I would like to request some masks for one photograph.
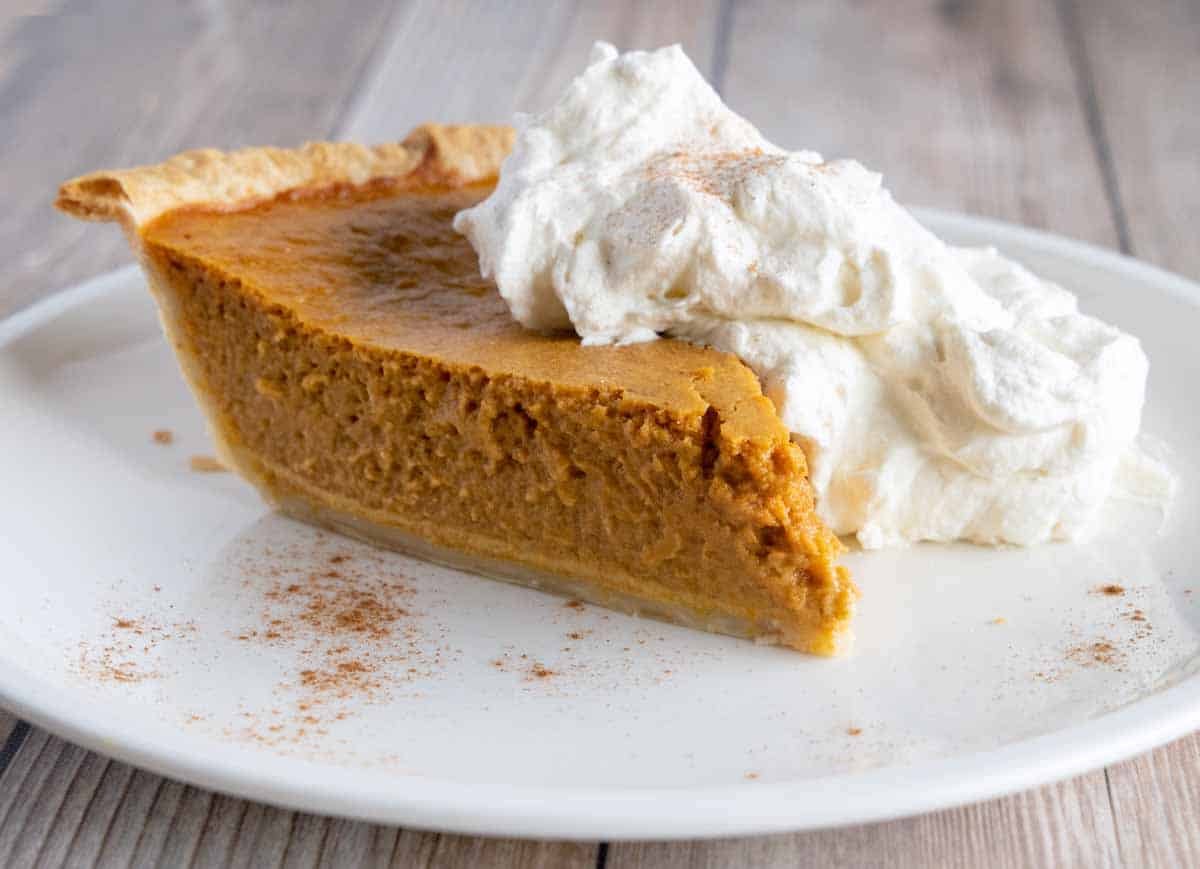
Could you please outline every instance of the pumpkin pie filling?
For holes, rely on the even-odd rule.
[[[186,195],[147,194],[142,182],[172,174],[163,167],[91,176],[64,186],[59,205],[81,216],[122,221],[138,249],[176,351],[226,460],[286,513],[419,555],[621,609],[827,655],[844,647],[857,593],[845,570],[834,563],[842,547],[816,516],[803,453],[794,445],[752,372],[732,355],[670,339],[623,347],[583,347],[573,334],[534,334],[515,323],[493,285],[481,278],[474,250],[450,225],[454,215],[490,193],[501,148],[484,128],[429,128],[418,131],[382,166],[330,156],[339,150],[272,152],[269,180],[242,155],[212,155],[201,169],[181,162]]]

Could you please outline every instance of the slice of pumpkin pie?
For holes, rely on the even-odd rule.
[[[584,347],[575,336],[534,334],[515,323],[493,285],[481,278],[475,252],[452,227],[453,216],[488,195],[513,137],[508,128],[425,126],[400,143],[371,148],[350,144],[312,144],[297,150],[193,151],[156,166],[86,175],[62,186],[57,205],[77,217],[120,222],[139,255],[167,332],[224,459],[286,514],[423,557],[619,609],[822,654],[842,650],[857,593],[845,569],[834,564],[842,546],[818,519],[804,459],[750,370],[732,355],[671,339],[624,347]]]

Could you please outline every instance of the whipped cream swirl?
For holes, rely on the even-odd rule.
[[[585,344],[633,343],[668,335],[733,352],[754,370],[807,456],[820,512],[836,534],[854,534],[868,548],[925,540],[1029,544],[1050,539],[1079,539],[1090,529],[1138,432],[1148,364],[1136,338],[1078,311],[1076,296],[991,250],[948,247],[894,202],[878,175],[852,160],[824,161],[817,153],[779,149],[724,104],[678,46],[623,54],[600,42],[588,66],[550,111],[525,119],[493,195],[454,221],[479,253],[482,273],[495,280],[515,319],[533,330],[575,329]]]

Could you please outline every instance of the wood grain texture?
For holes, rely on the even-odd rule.
[[[29,727],[11,714],[0,708],[0,780],[2,780],[5,771],[27,737]]]
[[[1054,4],[1038,0],[987,3],[950,0],[894,3],[877,0],[853,4],[797,3],[786,7],[766,2],[737,3],[733,17],[728,73],[722,88],[727,100],[783,146],[814,148],[828,156],[853,156],[880,172],[901,203],[943,207],[1015,221],[1114,247],[1116,238],[1064,34]]]
[[[596,865],[596,843],[544,842],[478,838],[412,831],[298,813],[220,795],[177,783],[86,751],[34,729],[0,781],[0,866],[173,866],[177,865],[283,867],[344,866],[449,867],[499,866],[588,868]]]
[[[509,122],[514,112],[544,109],[580,70],[594,41],[608,40],[627,48],[646,48],[679,41],[704,72],[711,72],[717,44],[718,4],[715,0],[675,0],[657,3],[524,2],[518,8],[502,4],[418,0],[407,5],[397,21],[390,49],[382,55],[371,79],[350,109],[342,137],[375,142],[402,137],[413,125],[432,119],[448,122]]]
[[[879,867],[984,866],[990,867],[1073,866],[1099,867],[1120,865],[1118,845],[1111,821],[1102,776],[1092,776],[955,811],[938,812],[913,819],[815,833],[688,843],[615,843],[609,847],[608,869],[635,867],[736,867],[832,866]]]
[[[1064,0],[1070,18],[1077,23],[1081,48],[1085,53],[1094,83],[1092,91],[1103,143],[1111,160],[1117,199],[1127,225],[1132,254],[1191,277],[1200,279],[1200,246],[1196,242],[1196,230],[1200,223],[1200,73],[1200,4],[1188,0],[1164,0],[1152,3],[1128,3],[1121,0]]]
[[[1200,866],[1200,735],[1193,734],[1149,754],[1111,768],[1109,772],[1110,792],[1121,851],[1128,865],[1151,866]]]
[[[0,250],[7,255],[0,316],[68,284],[132,259],[118,231],[101,232],[57,213],[51,205],[59,182],[98,167],[130,165],[160,160],[185,147],[233,147],[259,143],[295,144],[332,135],[387,20],[391,7],[381,0],[356,1],[353,14],[318,16],[319,10],[302,4],[148,4],[127,0],[93,3],[71,0],[57,14],[13,18],[0,33],[0,130],[20,132],[0,137],[0,196],[7,206],[0,212]]]
[[[420,120],[505,120],[512,111],[542,108],[576,70],[597,37],[635,48],[680,40],[704,72],[715,76],[727,99],[782,144],[857,156],[883,172],[901,200],[995,215],[1127,250],[1193,276],[1200,276],[1200,248],[1189,240],[1200,214],[1200,6],[1181,0],[1136,4],[1110,0],[811,3],[524,3],[519,6],[413,1],[356,3],[353,14],[331,14],[314,6],[107,4],[66,3],[71,17],[0,19],[0,129],[22,131],[0,140],[0,193],[14,206],[0,216],[0,252],[11,265],[0,301],[0,316],[53,289],[129,258],[120,236],[77,226],[49,210],[49,193],[62,178],[94,167],[150,161],[189,146],[295,142],[330,135],[377,140],[396,138]],[[205,792],[112,762],[34,730],[24,729],[0,782],[0,866],[46,865],[419,866],[595,866],[601,853],[593,843],[537,843],[432,834],[304,815]],[[610,844],[603,853],[609,866],[875,865],[1096,866],[1200,866],[1200,738],[1192,736],[1142,758],[1065,783],[957,810],[838,831],[710,842]],[[9,742],[16,722],[0,711],[0,747]]]

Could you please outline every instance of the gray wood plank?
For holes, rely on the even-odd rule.
[[[609,846],[608,869],[648,866],[659,867],[773,867],[796,866],[914,867],[949,866],[1025,867],[1120,866],[1120,859],[1110,820],[1103,776],[1093,776],[960,810],[933,813],[913,819],[805,834],[684,843],[615,843]]]
[[[588,869],[597,865],[597,846],[592,843],[564,842],[542,842],[431,834],[415,835],[406,830],[399,838],[392,865],[398,867],[438,867],[442,869],[469,869],[480,866],[509,866],[527,869]]]
[[[0,708],[0,745],[4,745],[12,731],[16,727],[18,719],[16,717]]]
[[[128,783],[122,787],[119,783],[109,784],[102,790],[112,803],[109,822],[100,836],[79,837],[76,841],[88,843],[96,840],[95,862],[100,866],[155,865],[164,848],[171,826],[175,821],[186,788],[182,785],[143,771],[135,771],[128,775]],[[100,829],[103,824],[102,819],[87,818],[82,826],[89,829]],[[90,861],[92,854],[79,849],[79,862],[85,865]],[[124,771],[123,765],[115,765],[111,768],[118,773]]]
[[[514,5],[430,0],[415,0],[398,20],[390,50],[381,56],[377,69],[349,112],[343,137],[376,142],[402,137],[412,126],[428,120],[447,122],[509,122],[514,112],[543,110],[583,67],[593,41],[605,39],[626,48],[648,48],[679,41],[704,71],[710,71],[716,47],[718,0],[675,0],[655,4],[630,2],[593,3],[534,0]]]
[[[0,791],[0,865],[32,865],[43,843],[69,787],[71,774],[81,761],[84,753],[40,731],[33,731],[6,770]]]
[[[7,771],[27,739],[30,731],[29,726],[4,710],[0,708],[0,787]],[[0,811],[4,811],[2,801],[0,801]]]
[[[6,278],[0,300],[0,316],[70,283],[132,259],[116,229],[105,232],[59,215],[51,206],[58,183],[71,176],[99,168],[156,161],[187,147],[229,147],[267,143],[291,144],[331,135],[340,121],[348,98],[390,14],[390,5],[382,0],[356,2],[347,14],[326,14],[311,4],[202,3],[146,4],[124,0],[100,4],[71,0],[60,15],[8,18],[0,37],[0,130],[20,132],[0,137],[0,194],[7,206],[0,213],[0,250],[6,261]]]
[[[9,0],[0,14],[0,45],[13,30],[21,26],[27,18],[35,16],[43,16],[56,13],[65,0]],[[0,55],[0,79],[4,76],[7,66],[11,59],[6,56]]]
[[[1111,162],[1118,206],[1127,225],[1132,254],[1196,279],[1200,277],[1200,247],[1195,240],[1200,214],[1200,106],[1200,4],[1186,0],[1162,0],[1152,3],[1129,3],[1116,0],[1083,3],[1078,0],[1064,0],[1071,16],[1078,22],[1082,49],[1093,83],[1092,91],[1104,144]]]
[[[723,92],[728,102],[782,146],[815,149],[829,156],[852,156],[881,173],[901,203],[949,208],[1037,226],[1103,244],[1115,245],[1116,237],[1060,22],[1053,4],[1032,0],[1005,2],[933,2],[777,5],[769,2],[738,3],[732,17],[733,37]]]
[[[1121,850],[1128,865],[1153,866],[1200,866],[1200,735],[1194,734],[1149,754],[1109,769],[1110,797],[1113,803]]]

